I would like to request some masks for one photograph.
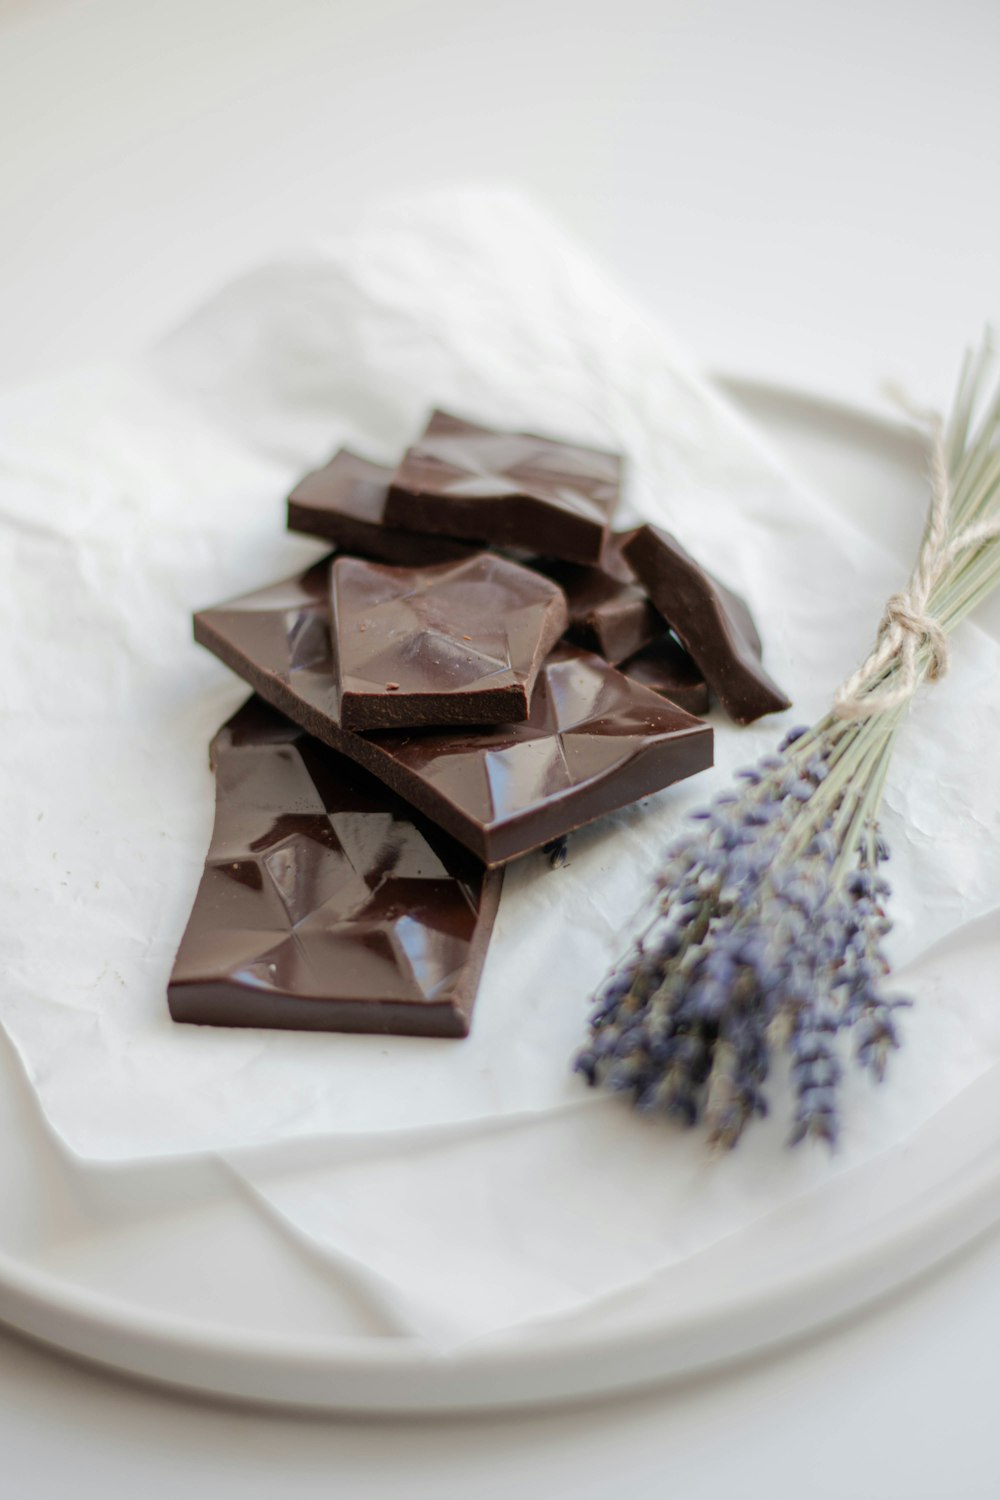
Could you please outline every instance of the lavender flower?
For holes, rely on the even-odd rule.
[[[689,1125],[703,1122],[713,1143],[732,1147],[753,1118],[767,1112],[766,1084],[777,1056],[789,1066],[795,1102],[790,1141],[817,1138],[835,1144],[839,1127],[838,1091],[847,1057],[880,1081],[890,1054],[899,1044],[895,1012],[908,1001],[884,996],[887,886],[879,870],[889,856],[875,819],[897,735],[917,689],[948,671],[950,632],[1000,585],[1000,389],[992,389],[992,348],[988,337],[977,354],[966,357],[948,424],[929,413],[918,416],[930,437],[932,495],[921,546],[908,583],[886,603],[873,651],[836,693],[832,710],[811,729],[791,731],[776,753],[741,774],[742,790],[723,793],[699,818],[702,825],[669,853],[651,923],[597,996],[589,1042],[575,1063],[587,1080],[626,1093],[641,1110],[658,1111]]]
[[[880,944],[890,926],[883,907],[888,888],[878,871],[888,852],[867,809],[830,785],[848,729],[796,730],[756,768],[741,773],[742,792],[725,792],[697,818],[702,826],[675,845],[660,876],[656,912],[627,959],[608,979],[596,1000],[589,1043],[575,1061],[586,1080],[628,1094],[639,1110],[660,1112],[687,1125],[704,1124],[713,1145],[733,1147],[752,1118],[767,1113],[765,1085],[776,1056],[782,1053],[790,1070],[795,1101],[791,1143],[813,1136],[834,1145],[839,1130],[838,1089],[843,1074],[843,1034],[854,1033],[854,1060],[878,1079],[884,1075],[888,1053],[899,1044],[893,1012],[907,1001],[882,997],[879,986],[888,969]]]

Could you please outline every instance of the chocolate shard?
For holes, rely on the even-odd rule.
[[[630,531],[612,535],[598,565],[588,566],[551,559],[534,559],[531,565],[559,584],[565,594],[569,615],[567,638],[586,649],[596,651],[612,664],[619,664],[664,633],[665,623],[641,586],[621,550],[636,532]]]
[[[167,991],[174,1020],[218,1025],[458,1037],[466,1035],[502,884],[502,872],[487,871],[463,848],[420,816],[365,771],[313,739],[255,697],[224,726],[212,743],[217,795],[215,827],[200,886]]]
[[[724,710],[738,723],[747,724],[768,713],[779,712],[790,707],[790,701],[761,666],[761,641],[746,604],[697,563],[669,533],[647,524],[624,545],[623,552],[665,620],[694,661]]]
[[[490,865],[502,864],[712,764],[712,728],[624,677],[600,658],[566,646],[557,647],[538,674],[527,723],[447,731],[382,731],[362,736],[340,726],[331,650],[327,602],[329,563],[328,559],[300,575],[195,616],[195,638],[246,680],[266,699],[321,740],[360,763]]]
[[[642,684],[691,713],[700,716],[709,711],[710,699],[708,686],[690,656],[668,632],[621,664],[619,669],[631,680]]]
[[[502,433],[439,411],[434,412],[422,437],[407,452],[391,483],[385,514],[388,524],[461,538],[479,538],[496,545],[526,549],[536,554],[585,563],[598,563],[608,537],[608,527],[620,494],[621,459],[615,454],[523,433]]]
[[[393,470],[369,461],[344,448],[326,465],[304,476],[287,500],[287,523],[290,530],[326,539],[340,549],[397,565],[423,566],[471,555],[476,546],[445,537],[424,535],[385,524],[384,513]]]
[[[349,557],[335,558],[330,573],[331,631],[342,727],[358,731],[432,725],[500,724],[526,721],[538,669],[567,626],[566,604],[560,588],[548,579],[503,557],[480,552],[467,559],[426,568],[393,568]]]

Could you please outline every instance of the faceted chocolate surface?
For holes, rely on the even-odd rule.
[[[568,638],[586,649],[596,651],[613,664],[619,664],[664,632],[664,622],[622,554],[622,547],[635,533],[631,531],[612,536],[598,565],[588,566],[549,559],[536,560],[532,565],[559,584],[565,593],[569,615]]]
[[[669,633],[666,633],[621,664],[620,669],[630,680],[640,683],[670,700],[688,712],[699,716],[709,712],[710,698],[708,686],[690,656]]]
[[[475,547],[446,537],[425,535],[385,525],[384,514],[392,469],[372,463],[344,448],[329,463],[305,476],[292,492],[287,501],[288,529],[327,539],[342,550],[358,553],[393,564],[420,566],[469,555]]]
[[[659,610],[694,661],[725,711],[738,723],[749,723],[767,714],[789,708],[791,702],[761,666],[761,642],[746,603],[703,569],[669,533],[647,524],[624,545],[623,552]]]
[[[341,727],[331,653],[327,599],[329,561],[279,584],[195,615],[195,636],[275,706],[320,739],[358,761],[491,865],[505,862],[712,764],[712,728],[622,675],[599,657],[568,647],[558,646],[537,676],[528,722],[494,728],[374,732],[363,736]]]
[[[436,410],[421,438],[407,452],[392,481],[384,515],[388,524],[529,550],[537,554],[586,563],[598,563],[608,535],[608,525],[619,499],[621,462],[618,455],[526,434],[498,432]]]
[[[359,730],[435,725],[512,723],[526,720],[538,668],[567,625],[566,603],[557,584],[503,557],[481,552],[468,559],[426,568],[393,568],[351,557],[336,557],[330,573],[331,631],[342,727]]]
[[[204,873],[167,990],[174,1020],[223,1025],[449,1036],[465,1036],[503,881],[358,766],[314,739],[255,697],[224,726],[213,743],[217,817]]]

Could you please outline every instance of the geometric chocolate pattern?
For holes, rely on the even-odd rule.
[[[331,568],[331,632],[340,696],[340,725],[359,730],[430,725],[506,723],[527,719],[531,690],[541,663],[566,628],[566,603],[558,586],[515,562],[483,552],[467,559],[426,568],[393,568],[351,557],[336,557]]]
[[[168,994],[173,1019],[213,1024],[456,1036],[465,1035],[500,891],[502,874],[487,871],[459,845],[416,814],[368,773],[324,746],[255,697],[218,734],[213,745],[217,802],[215,828],[198,894],[174,967]]]
[[[482,540],[585,563],[598,563],[620,492],[621,462],[616,454],[521,433],[501,433],[435,410],[423,435],[407,452],[392,481],[385,510],[385,523],[415,530]]]
[[[627,678],[598,657],[568,646],[557,646],[537,675],[527,722],[491,728],[376,732],[362,736],[342,727],[331,653],[327,596],[329,559],[300,575],[196,615],[194,635],[278,709],[327,744],[356,760],[490,865],[501,864],[712,764],[712,728]]]

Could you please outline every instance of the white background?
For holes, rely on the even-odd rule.
[[[945,401],[960,348],[1000,312],[1000,7],[992,0],[929,4],[740,0],[180,0],[158,6],[136,0],[0,0],[0,381],[13,382],[136,348],[226,277],[277,249],[342,228],[365,198],[423,185],[484,177],[523,184],[593,246],[638,298],[680,333],[704,364],[869,402],[884,374],[900,375],[918,397]],[[372,1424],[228,1412],[130,1387],[0,1338],[0,1472],[11,1497],[270,1496],[655,1496],[941,1500],[1000,1494],[996,1393],[1000,1385],[1000,1242],[993,1237],[921,1287],[829,1336],[736,1372],[589,1410],[494,1421]]]

